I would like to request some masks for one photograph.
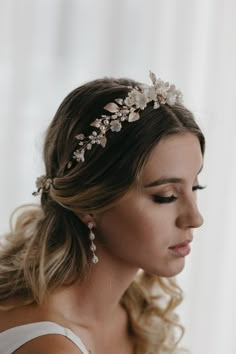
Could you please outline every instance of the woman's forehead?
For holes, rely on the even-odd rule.
[[[182,179],[193,174],[198,174],[200,169],[202,168],[203,158],[198,137],[191,133],[184,133],[186,134],[181,134],[169,136],[160,141],[153,149],[145,166],[144,166],[142,179],[144,184],[151,183],[153,178],[155,179],[176,178]]]

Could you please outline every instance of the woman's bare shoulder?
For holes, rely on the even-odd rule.
[[[35,338],[26,343],[14,352],[14,354],[68,354],[82,354],[81,350],[68,338],[62,335],[58,334],[47,334]],[[44,314],[42,311],[38,311],[34,305],[30,305],[23,307],[18,307],[11,310],[6,311],[0,310],[0,332],[4,331],[8,329],[30,323],[43,321],[50,320],[54,320]]]
[[[56,334],[48,334],[33,339],[26,343],[14,352],[14,354],[36,354],[34,353],[41,354],[82,354],[82,351],[72,342],[66,337]]]
[[[42,316],[40,317],[36,311],[30,306],[25,306],[20,307],[16,307],[12,309],[8,310],[0,310],[0,332],[2,332],[11,328],[15,327],[29,323],[42,321],[45,320]],[[5,302],[0,302],[0,306],[6,306],[14,304],[12,303],[14,302],[9,303]]]

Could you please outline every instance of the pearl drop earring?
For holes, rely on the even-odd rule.
[[[91,242],[90,246],[90,250],[91,250],[93,254],[92,259],[92,263],[96,264],[96,262],[97,264],[99,260],[98,258],[95,254],[96,247],[93,241],[95,240],[95,235],[92,230],[92,229],[94,226],[95,225],[91,222],[88,223],[88,228],[90,229],[89,236],[89,238]]]

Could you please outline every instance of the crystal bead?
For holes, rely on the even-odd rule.
[[[92,262],[95,264],[98,263],[98,258],[95,254],[92,258]]]
[[[92,243],[90,247],[90,250],[94,252],[96,249],[96,247],[94,243]]]
[[[89,239],[92,241],[95,240],[95,235],[91,232],[89,235]]]
[[[86,148],[88,149],[86,150],[91,150],[92,146],[93,145],[89,143]]]

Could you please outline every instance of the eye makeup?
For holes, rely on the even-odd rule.
[[[160,204],[167,203],[171,203],[177,200],[178,198],[177,196],[173,195],[165,197],[164,196],[156,195],[152,195],[152,197],[154,201],[155,202]],[[206,188],[206,186],[196,185],[192,187],[193,192],[194,191],[198,190],[202,190],[202,189]]]

